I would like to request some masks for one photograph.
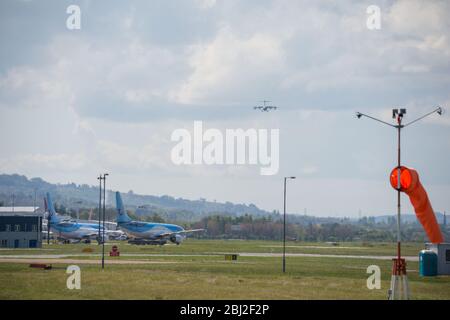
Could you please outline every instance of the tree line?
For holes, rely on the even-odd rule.
[[[346,222],[336,223],[309,223],[305,224],[291,223],[286,223],[286,236],[288,240],[301,241],[330,241],[334,242],[345,241],[364,241],[395,242],[397,236],[395,223],[372,223],[368,224],[364,218],[355,223]],[[237,217],[215,215],[203,218],[201,221],[190,225],[194,228],[203,228],[207,230],[204,234],[197,235],[198,237],[216,239],[228,239],[232,238],[243,239],[281,240],[283,236],[283,220],[280,218],[274,219],[271,217],[255,217],[248,215]],[[405,224],[402,228],[402,238],[405,241],[418,242],[426,242],[427,238],[422,228],[419,224]],[[450,235],[449,230],[447,226],[441,226],[444,237],[448,239]]]

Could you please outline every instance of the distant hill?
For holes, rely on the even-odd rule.
[[[144,195],[136,194],[131,191],[122,195],[126,208],[139,216],[152,216],[156,214],[169,221],[182,221],[191,222],[198,221],[207,216],[216,215],[223,215],[239,217],[247,214],[256,217],[269,217],[275,220],[283,218],[278,212],[270,212],[260,209],[255,204],[236,204],[229,202],[224,203],[208,201],[203,199],[195,200],[189,200],[181,198],[176,198],[166,195],[162,196]],[[16,174],[0,174],[0,205],[11,206],[13,193],[16,206],[33,206],[36,191],[36,206],[43,207],[43,200],[46,192],[50,192],[57,204],[69,209],[94,209],[98,207],[98,187],[85,184],[79,185],[74,183],[60,184],[54,184],[47,182],[40,178],[33,178],[29,179],[25,176]],[[304,225],[331,223],[365,224],[369,223],[394,225],[396,221],[396,214],[388,214],[380,216],[357,218],[335,217],[317,217],[310,215],[289,214],[287,218],[288,222]],[[415,214],[402,214],[402,224],[418,224]],[[107,190],[107,205],[111,208],[115,208],[115,195],[113,190]],[[439,223],[443,223],[443,214],[437,212],[436,216]]]
[[[0,174],[0,202],[5,206],[11,206],[13,193],[16,205],[33,205],[36,192],[36,205],[43,208],[43,200],[46,192],[51,192],[55,202],[62,204],[68,208],[96,208],[98,205],[99,191],[97,186],[92,186],[85,184],[79,185],[74,183],[62,184],[54,184],[47,182],[40,178],[33,178],[29,179],[25,176],[16,174]],[[123,200],[127,209],[134,211],[138,215],[149,215],[157,213],[169,219],[175,215],[181,215],[185,220],[190,221],[197,220],[205,216],[213,214],[225,214],[234,216],[238,216],[247,214],[255,216],[266,216],[272,213],[260,209],[253,204],[236,204],[229,202],[224,203],[207,201],[203,199],[195,200],[189,200],[181,198],[176,198],[166,195],[162,196],[144,195],[136,194],[131,191],[127,193],[122,193]],[[107,204],[111,207],[115,207],[115,195],[113,190],[107,190]]]

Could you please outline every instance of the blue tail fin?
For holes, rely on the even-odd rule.
[[[48,219],[50,223],[58,223],[60,219],[57,215],[57,214],[53,205],[53,202],[50,193],[47,192],[46,195],[46,204],[48,212]]]
[[[124,207],[120,193],[121,192],[116,192],[116,207],[118,212],[117,219],[117,223],[123,223],[130,222],[131,220],[131,219],[127,214],[124,208]]]

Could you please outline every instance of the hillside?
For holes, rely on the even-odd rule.
[[[99,191],[97,186],[90,186],[85,184],[79,185],[74,183],[60,184],[54,184],[47,182],[40,178],[33,178],[29,179],[25,176],[16,174],[0,174],[0,202],[5,206],[10,206],[12,203],[12,196],[14,193],[15,205],[34,205],[34,198],[36,192],[36,206],[43,207],[43,199],[46,192],[51,192],[55,202],[63,205],[68,208],[97,208],[99,195]],[[239,216],[247,214],[255,216],[263,216],[270,215],[270,213],[260,209],[253,204],[236,204],[229,202],[224,203],[207,201],[203,199],[195,200],[191,200],[180,198],[176,198],[166,195],[160,196],[135,194],[132,191],[122,194],[123,200],[126,205],[127,209],[134,211],[138,215],[150,215],[156,213],[169,218],[174,215],[182,215],[187,220],[198,220],[207,215],[220,213],[235,216]],[[107,189],[107,205],[111,207],[115,207],[115,200],[114,191]]]
[[[215,215],[240,217],[246,215],[257,217],[269,217],[275,220],[282,218],[278,212],[270,212],[260,209],[253,204],[236,204],[229,202],[224,203],[207,201],[203,199],[193,200],[172,197],[167,195],[161,196],[135,194],[131,191],[121,194],[126,206],[126,209],[143,218],[157,215],[166,220],[192,222],[198,221],[205,217]],[[11,206],[13,193],[16,206],[33,206],[36,191],[36,206],[43,207],[43,199],[47,191],[51,193],[57,205],[75,211],[79,209],[87,213],[91,208],[95,211],[98,206],[98,186],[80,185],[75,183],[59,184],[54,184],[47,182],[40,178],[33,178],[29,179],[25,176],[16,174],[0,174],[0,205]],[[370,225],[376,224],[396,225],[396,215],[388,214],[375,217],[350,218],[340,217],[318,217],[307,215],[290,214],[287,221],[305,226],[312,224],[335,223]],[[416,214],[402,214],[402,224],[417,224]],[[107,189],[107,205],[110,209],[115,207],[115,200],[114,191]],[[442,213],[436,212],[436,216],[439,223],[443,223],[444,218]],[[114,210],[112,210],[111,216],[115,216]]]

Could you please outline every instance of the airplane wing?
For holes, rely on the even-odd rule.
[[[184,234],[196,232],[204,231],[207,229],[190,229],[192,230],[187,230],[172,232],[163,233],[156,236],[157,237],[159,238],[166,237],[173,235],[180,234]]]
[[[96,238],[98,237],[98,233],[89,233],[91,234],[86,234],[82,236],[83,239],[87,239]]]

